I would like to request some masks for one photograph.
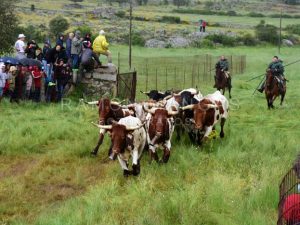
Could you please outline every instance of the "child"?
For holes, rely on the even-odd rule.
[[[56,80],[57,86],[57,93],[58,91],[57,101],[60,102],[63,94],[64,86],[64,63],[63,59],[59,59],[57,63],[55,64],[54,75],[54,79]]]
[[[39,102],[40,100],[41,86],[41,82],[43,73],[41,72],[37,66],[33,66],[33,69],[31,73],[34,81],[33,84],[34,82],[34,92],[33,99],[35,102]]]
[[[41,63],[44,58],[44,56],[41,48],[37,48],[36,53],[36,59],[40,61]]]

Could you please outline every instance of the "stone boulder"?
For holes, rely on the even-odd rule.
[[[163,48],[167,47],[167,43],[165,41],[154,39],[149,39],[151,40],[147,40],[145,44],[145,47],[152,48]]]
[[[287,39],[283,39],[282,42],[283,45],[286,46],[290,47],[294,46],[293,42],[292,41]]]
[[[182,37],[172,37],[168,39],[168,45],[173,48],[182,48],[190,46],[191,43],[189,39]]]

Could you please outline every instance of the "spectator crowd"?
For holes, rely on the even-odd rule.
[[[67,38],[63,35],[59,35],[54,46],[52,48],[50,41],[45,41],[42,49],[34,40],[30,40],[25,44],[26,36],[23,34],[19,34],[18,39],[15,43],[14,47],[15,51],[15,60],[5,60],[5,57],[0,58],[0,102],[4,96],[9,97],[11,102],[18,102],[21,100],[31,100],[39,103],[43,98],[47,102],[59,102],[63,97],[66,86],[71,83],[76,84],[80,78],[77,75],[79,70],[80,74],[85,71],[90,71],[97,67],[103,66],[99,60],[100,54],[107,56],[108,64],[112,62],[111,52],[108,49],[109,44],[106,39],[105,33],[102,29],[93,42],[89,33],[82,36],[80,30],[73,33],[69,33]],[[34,63],[28,65],[23,63],[26,59],[30,59]]]

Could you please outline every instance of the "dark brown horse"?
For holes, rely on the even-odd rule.
[[[281,96],[281,100],[280,105],[282,105],[285,95],[286,91],[286,87],[285,83],[282,84],[282,88],[280,88],[280,82],[278,77],[274,76],[270,70],[268,70],[266,76],[266,80],[265,93],[267,101],[268,107],[268,109],[274,108],[273,102],[274,102],[276,98],[280,95]]]
[[[226,88],[228,89],[229,93],[229,98],[231,98],[231,77],[226,75],[225,72],[220,69],[216,69],[216,87],[218,91],[222,90],[222,93],[224,96]]]

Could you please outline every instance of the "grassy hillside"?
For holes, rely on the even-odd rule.
[[[300,105],[298,100],[300,96],[298,89],[300,82],[298,74],[298,63],[285,69],[289,80],[286,101],[282,107],[276,102],[276,109],[271,111],[267,110],[266,102],[263,95],[252,93],[258,82],[245,82],[251,77],[263,73],[272,56],[277,52],[275,48],[223,48],[215,50],[201,50],[202,53],[210,53],[214,55],[227,54],[247,54],[247,70],[245,74],[235,76],[233,82],[233,98],[231,102],[230,118],[226,123],[224,140],[219,138],[200,147],[192,146],[186,137],[181,143],[174,140],[170,161],[167,165],[149,164],[147,153],[142,160],[140,177],[124,179],[118,162],[109,162],[106,157],[109,142],[107,137],[97,158],[91,158],[89,153],[96,143],[98,130],[89,123],[97,120],[97,110],[80,104],[74,100],[61,105],[57,104],[46,105],[42,104],[22,103],[18,105],[12,105],[6,100],[0,104],[0,223],[9,224],[123,224],[155,224],[252,225],[264,225],[275,224],[277,215],[278,185],[282,177],[290,166],[298,151],[300,130],[298,119]],[[198,49],[164,49],[159,51],[151,49],[135,48],[134,55],[152,57],[192,55],[200,53]],[[299,48],[283,48],[281,57],[287,64],[299,58]],[[112,51],[126,54],[127,46],[114,46]],[[201,91],[205,94],[213,92],[212,86],[202,86]]]
[[[181,7],[181,9],[185,9],[202,10],[206,11],[211,10],[215,12],[224,12],[233,11],[241,16],[224,16],[214,15],[188,14],[174,13],[173,10],[178,9],[171,4],[162,6],[149,1],[149,5],[145,6],[134,6],[133,16],[142,18],[146,21],[134,21],[134,31],[142,32],[145,31],[155,34],[156,30],[165,30],[170,34],[181,34],[184,32],[194,32],[198,30],[198,22],[200,18],[205,19],[208,23],[208,31],[215,31],[220,30],[224,31],[245,32],[253,33],[253,27],[259,23],[262,18],[268,23],[279,27],[279,19],[268,17],[253,17],[245,16],[251,13],[260,13],[266,16],[273,14],[279,14],[282,8],[284,14],[292,16],[299,15],[300,6],[293,6],[285,5],[272,1],[265,1],[261,2],[255,1],[240,2],[222,1],[215,1],[209,8],[205,2],[187,7]],[[105,1],[85,0],[80,4],[83,8],[79,9],[70,7],[71,1],[59,0],[51,1],[26,1],[22,0],[17,5],[18,15],[20,18],[20,22],[23,26],[32,25],[40,26],[41,25],[47,25],[47,22],[59,14],[67,17],[71,25],[70,31],[80,24],[85,24],[89,26],[97,33],[100,29],[105,29],[115,36],[127,33],[128,20],[124,18],[103,18],[93,14],[93,10],[97,8],[102,9],[109,6],[117,11],[123,11],[128,15],[128,6],[121,7],[117,4],[108,5]],[[171,24],[152,21],[163,16],[175,16],[180,17],[184,24]],[[284,18],[281,25],[285,27],[290,24],[298,24],[300,19]],[[30,11],[30,7],[33,3],[36,9],[34,12]],[[215,6],[221,6],[216,8]]]

